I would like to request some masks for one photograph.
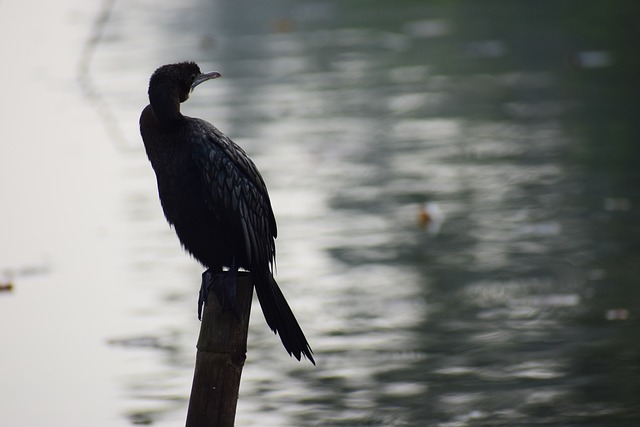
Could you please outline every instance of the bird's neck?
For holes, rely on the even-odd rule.
[[[155,116],[158,122],[162,127],[169,128],[175,127],[183,121],[184,117],[180,111],[180,104],[178,96],[171,93],[163,92],[155,94],[151,93],[149,96],[152,109]]]

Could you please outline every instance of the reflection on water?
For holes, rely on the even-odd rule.
[[[134,366],[156,364],[128,380],[135,422],[173,423],[182,416],[190,382],[197,323],[193,321],[199,269],[181,252],[161,216],[153,180],[132,122],[145,102],[143,81],[158,64],[188,57],[223,73],[225,78],[200,88],[185,107],[187,114],[212,120],[252,155],[269,186],[281,232],[278,242],[278,276],[317,354],[317,368],[289,360],[255,311],[238,412],[238,425],[603,425],[633,425],[640,417],[640,345],[637,335],[640,189],[636,124],[629,120],[637,96],[637,62],[630,48],[634,3],[566,3],[562,6],[532,2],[482,4],[411,2],[389,5],[354,2],[220,2],[161,7],[149,17],[142,1],[118,5],[93,65],[95,79],[107,89],[135,79],[136,98],[115,91],[109,95],[132,142],[125,171],[132,184],[122,193],[130,231],[130,280],[154,298],[140,307],[144,320],[161,354],[146,353]],[[156,50],[144,52],[128,46],[133,24],[141,26],[158,41]],[[437,207],[440,223],[434,233],[419,226],[426,203]],[[130,55],[139,59],[119,70],[108,63],[127,63]]]

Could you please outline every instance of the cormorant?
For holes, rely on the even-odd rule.
[[[182,115],[179,104],[186,101],[194,88],[205,81],[221,77],[219,72],[202,73],[194,61],[161,66],[151,76],[148,93],[150,102],[141,113],[140,130],[147,155],[156,174],[159,196],[166,219],[173,227],[183,247],[208,269],[203,274],[198,309],[199,317],[209,286],[217,280],[223,281],[222,292],[216,291],[218,298],[234,307],[238,267],[249,271],[266,321],[271,329],[279,335],[288,353],[300,360],[303,355],[315,364],[311,349],[292,311],[273,277],[273,265],[275,258],[276,223],[265,183],[254,163],[249,158],[244,150],[211,124],[203,120]]]

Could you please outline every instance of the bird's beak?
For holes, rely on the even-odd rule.
[[[208,80],[218,78],[223,76],[218,72],[214,71],[213,72],[203,73],[197,76],[197,77],[191,86],[191,90],[192,92],[195,88],[195,87],[204,82]]]

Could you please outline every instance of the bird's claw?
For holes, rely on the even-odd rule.
[[[238,274],[237,270],[233,269],[226,271],[214,273],[208,268],[202,275],[202,284],[199,292],[198,305],[198,319],[201,320],[204,305],[207,304],[209,292],[213,291],[224,312],[230,309],[236,318],[239,318],[237,307],[237,288]]]

